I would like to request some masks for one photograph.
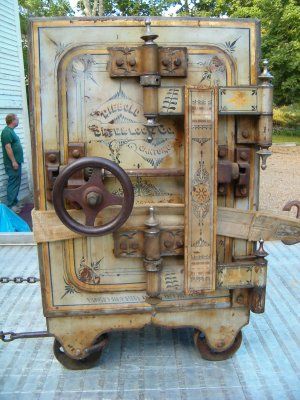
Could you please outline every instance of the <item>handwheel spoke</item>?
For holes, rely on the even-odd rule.
[[[107,201],[109,204],[110,205],[123,205],[124,198],[110,193],[108,191],[106,195],[107,197]]]
[[[99,187],[100,188],[104,188],[103,181],[103,177],[102,170],[99,168],[94,168],[90,178],[89,177],[88,183],[90,184],[94,184],[94,185]]]
[[[86,218],[85,223],[87,226],[94,226],[96,217],[100,210],[97,209],[97,211],[92,211],[89,209],[84,209],[85,214]]]
[[[82,199],[82,195],[81,186],[80,188],[70,189],[65,188],[63,193],[64,197],[65,198],[70,201],[76,202],[81,205]]]

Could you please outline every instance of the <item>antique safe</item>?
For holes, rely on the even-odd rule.
[[[191,327],[195,329],[194,341],[202,356],[210,361],[227,359],[239,348],[242,338],[241,330],[249,321],[250,312],[264,312],[267,266],[264,240],[278,239],[290,244],[299,241],[300,221],[290,216],[258,211],[259,176],[266,167],[272,132],[272,78],[266,62],[260,63],[260,26],[257,20],[178,18],[132,18],[111,18],[35,19],[31,21],[30,60],[32,145],[35,189],[34,234],[38,243],[43,305],[48,332],[55,336],[54,351],[57,358],[68,368],[88,368],[97,361],[110,331],[142,328],[149,324],[168,328]],[[286,210],[300,204],[295,201],[287,203]]]

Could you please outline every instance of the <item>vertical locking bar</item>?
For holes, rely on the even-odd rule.
[[[273,115],[273,86],[271,82],[273,77],[268,70],[268,61],[264,59],[263,64],[263,72],[259,75],[260,83],[258,90],[260,94],[261,108],[261,114],[259,118],[258,125],[258,135],[257,142],[261,149],[257,152],[261,159],[261,167],[264,171],[266,168],[266,159],[272,154],[269,148],[272,144]]]
[[[160,85],[161,79],[158,73],[158,59],[159,61],[158,45],[154,41],[159,36],[151,32],[151,22],[150,18],[145,19],[146,30],[145,34],[141,37],[146,43],[141,47],[142,67],[142,72],[140,78],[140,82],[143,87],[143,102],[144,114],[147,120],[147,124],[144,124],[148,132],[148,136],[147,138],[148,142],[152,142],[155,130],[159,125],[156,120],[158,115],[158,88]]]
[[[144,261],[144,266],[147,272],[147,294],[151,297],[157,297],[161,290],[160,273],[162,265],[162,260],[160,252],[160,236],[159,221],[156,219],[154,207],[149,207],[150,217],[144,222],[147,227],[144,234],[145,236],[144,243],[144,252],[145,256]]]

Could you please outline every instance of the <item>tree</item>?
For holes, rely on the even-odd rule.
[[[128,16],[132,15],[137,16],[160,15],[165,11],[166,11],[173,5],[177,4],[177,0],[147,0],[143,1],[129,0],[78,0],[77,6],[85,15],[90,16],[104,15],[123,16]]]
[[[70,16],[74,14],[74,11],[70,5],[68,0],[19,0],[19,9],[21,30],[24,65],[26,84],[28,81],[28,41],[27,37],[28,33],[28,22],[30,17],[43,17]]]
[[[192,0],[188,3],[184,0],[178,12],[182,15],[203,16],[223,16],[243,18],[257,18],[261,20],[262,28],[262,57],[270,60],[270,69],[274,77],[275,96],[274,100],[277,105],[288,104],[300,101],[300,5],[294,0],[204,0],[200,2],[197,0]]]

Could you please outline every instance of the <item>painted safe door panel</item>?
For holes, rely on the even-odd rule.
[[[144,31],[143,21],[127,21],[125,26],[119,26],[113,21],[97,21],[98,27],[89,22],[78,22],[73,25],[44,27],[40,21],[33,28],[34,46],[40,49],[39,65],[35,65],[34,71],[36,84],[40,86],[35,99],[42,109],[54,111],[38,114],[37,137],[44,150],[61,150],[61,164],[66,164],[68,142],[85,142],[87,156],[101,156],[112,160],[125,169],[154,168],[184,168],[184,117],[164,116],[159,117],[160,126],[152,143],[147,143],[144,125],[142,88],[137,78],[117,79],[110,78],[108,68],[109,56],[107,48],[114,46],[137,46],[141,44],[140,37]],[[46,309],[65,309],[69,306],[76,306],[80,309],[88,309],[94,306],[106,308],[113,304],[121,304],[125,308],[132,304],[146,308],[145,298],[146,278],[142,258],[118,258],[114,256],[114,241],[112,234],[96,238],[82,238],[41,245],[46,282],[51,283],[52,293],[45,296]],[[188,78],[163,78],[161,87],[186,86],[184,85],[203,87],[256,84],[256,26],[252,21],[239,24],[219,22],[176,21],[177,27],[165,21],[153,20],[152,27],[159,36],[157,43],[161,46],[186,46],[188,50]],[[135,194],[135,209],[124,227],[136,225],[136,212],[142,225],[148,214],[147,208],[136,209],[151,203],[184,204],[184,177],[165,178],[140,177],[132,178]],[[180,298],[188,302],[196,296],[183,296],[184,280],[184,261],[182,257],[164,257],[162,276],[162,295],[172,299]],[[228,145],[229,151],[233,152],[233,119],[229,116],[219,117],[218,142]],[[158,218],[162,226],[183,226],[183,207],[176,213],[165,211],[163,205],[158,211]],[[40,190],[39,209],[52,209],[52,204],[45,200],[44,180],[45,172],[42,160],[37,163],[37,179]],[[254,174],[249,199],[234,200],[232,195],[219,199],[218,204],[248,209],[253,203]],[[231,250],[231,242],[218,237],[217,257],[222,261]],[[198,295],[199,301],[213,296],[225,305],[228,301],[228,292],[219,290],[208,295]],[[234,251],[239,254],[247,254],[249,247],[246,242],[235,240]],[[107,178],[109,191],[118,193],[119,187],[114,178]]]

